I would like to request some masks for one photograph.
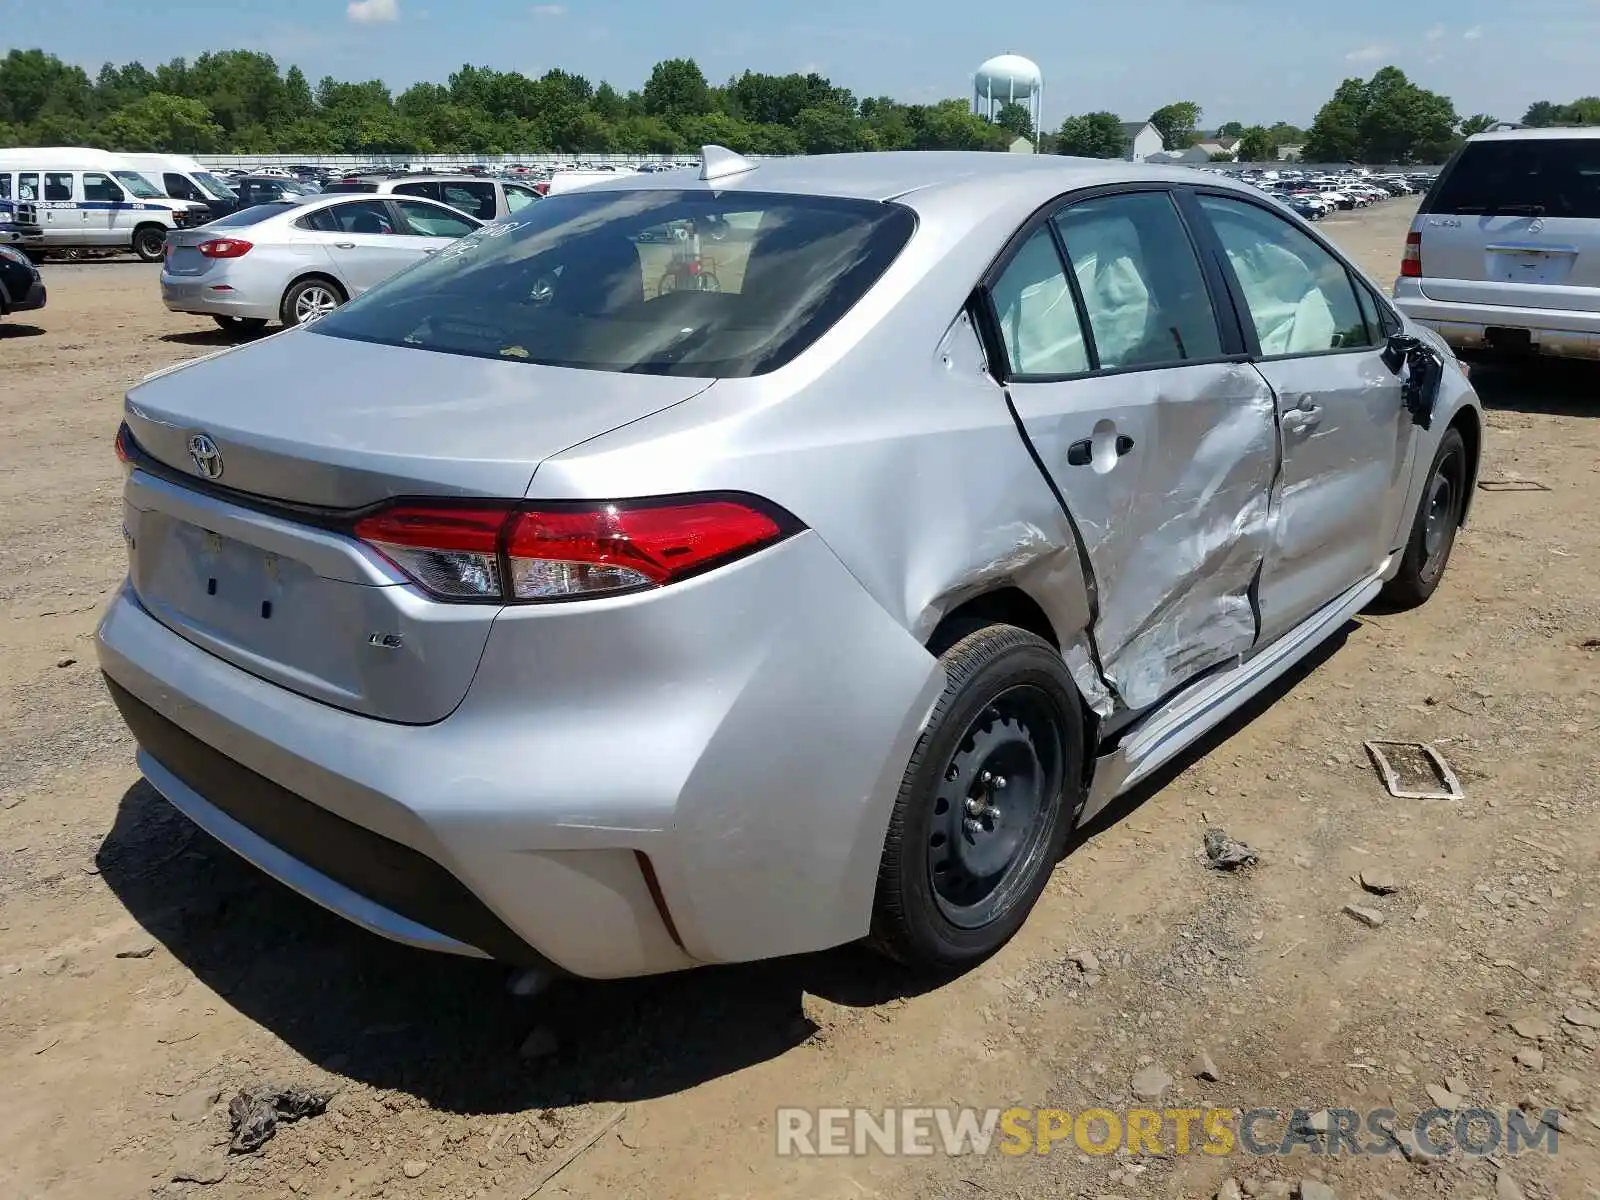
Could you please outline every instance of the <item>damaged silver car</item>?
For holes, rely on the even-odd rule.
[[[1479,403],[1455,359],[1304,223],[1254,189],[1190,171],[1051,157],[929,153],[845,155],[752,163],[712,146],[699,170],[624,176],[545,201],[452,245],[316,323],[170,371],[131,390],[117,447],[125,463],[130,575],[98,629],[99,658],[152,786],[213,836],[291,887],[374,932],[421,947],[599,978],[806,952],[862,939],[923,970],[962,969],[1004,945],[1033,908],[1073,829],[1191,745],[1377,598],[1414,606],[1437,588],[1474,487],[1483,429]]]

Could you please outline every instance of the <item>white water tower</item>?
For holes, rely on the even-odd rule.
[[[1037,64],[1022,56],[1007,52],[989,59],[979,67],[973,78],[973,111],[992,121],[1001,108],[1010,103],[1024,104],[1028,109],[1037,140],[1042,122],[1043,77]]]

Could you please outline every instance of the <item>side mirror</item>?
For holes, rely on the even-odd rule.
[[[1413,335],[1401,332],[1389,336],[1382,355],[1384,363],[1393,373],[1398,374],[1407,361],[1423,348],[1421,340]]]

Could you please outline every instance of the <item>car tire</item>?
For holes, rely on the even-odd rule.
[[[874,948],[918,972],[947,973],[968,969],[995,953],[1018,931],[1042,893],[1060,856],[1082,796],[1083,722],[1079,696],[1059,652],[1042,638],[1014,626],[988,623],[968,631],[938,656],[947,681],[909,761],[891,816],[881,860],[869,942]]]
[[[246,318],[235,316],[214,314],[212,318],[220,329],[231,336],[243,338],[260,334],[269,324],[266,319]]]
[[[146,225],[138,226],[134,232],[131,245],[133,251],[140,260],[147,263],[160,262],[164,259],[166,231],[161,225]]]
[[[1438,587],[1449,561],[1466,502],[1466,489],[1471,475],[1465,442],[1459,430],[1450,427],[1444,434],[1431,466],[1413,522],[1399,572],[1386,587],[1380,599],[1393,609],[1410,609],[1425,603]]]
[[[342,287],[329,278],[318,276],[299,280],[286,291],[280,307],[280,317],[284,325],[292,328],[311,323],[346,302],[348,298]]]

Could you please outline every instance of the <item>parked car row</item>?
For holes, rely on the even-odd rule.
[[[1426,174],[1401,175],[1397,174],[1376,175],[1363,171],[1353,171],[1338,175],[1318,175],[1292,170],[1264,172],[1256,170],[1237,173],[1214,171],[1219,174],[1229,174],[1268,193],[1307,220],[1317,221],[1337,211],[1364,208],[1381,201],[1426,190],[1433,177]]]

